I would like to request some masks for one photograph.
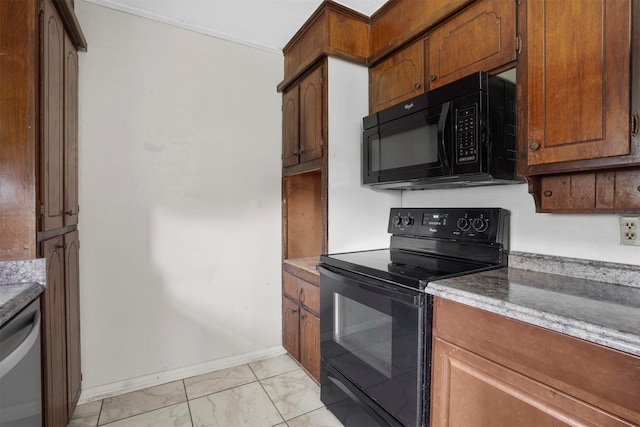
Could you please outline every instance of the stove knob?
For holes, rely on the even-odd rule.
[[[482,232],[487,230],[488,226],[488,220],[486,220],[479,218],[477,218],[472,220],[472,225],[475,230],[479,232]]]
[[[467,231],[470,227],[471,225],[468,219],[466,218],[459,218],[457,222],[457,225],[459,229],[463,231]]]
[[[402,222],[404,226],[410,227],[409,226],[413,225],[414,221],[415,220],[411,217],[407,216],[408,217],[404,217]]]
[[[402,225],[402,217],[398,216],[395,216],[393,219],[393,225],[398,227]]]

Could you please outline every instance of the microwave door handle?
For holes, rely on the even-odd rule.
[[[449,112],[450,103],[449,101],[442,104],[441,111],[439,118],[438,125],[438,129],[439,141],[441,146],[439,150],[439,156],[442,164],[446,171],[450,174],[451,168],[447,156],[445,136],[446,136],[445,130]]]

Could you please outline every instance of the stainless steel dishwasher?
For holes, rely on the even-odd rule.
[[[40,331],[40,304],[39,299],[30,304],[0,328],[0,427],[33,427],[42,425]]]

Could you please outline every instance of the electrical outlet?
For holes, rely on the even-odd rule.
[[[625,245],[633,245],[640,246],[640,217],[632,217],[622,216],[619,218],[620,238],[620,244]]]

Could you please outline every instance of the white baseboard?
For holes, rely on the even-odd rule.
[[[256,361],[286,353],[285,349],[279,345],[235,356],[215,360],[196,365],[161,372],[94,387],[83,389],[78,402],[80,404],[103,399],[126,393],[191,377]]]

